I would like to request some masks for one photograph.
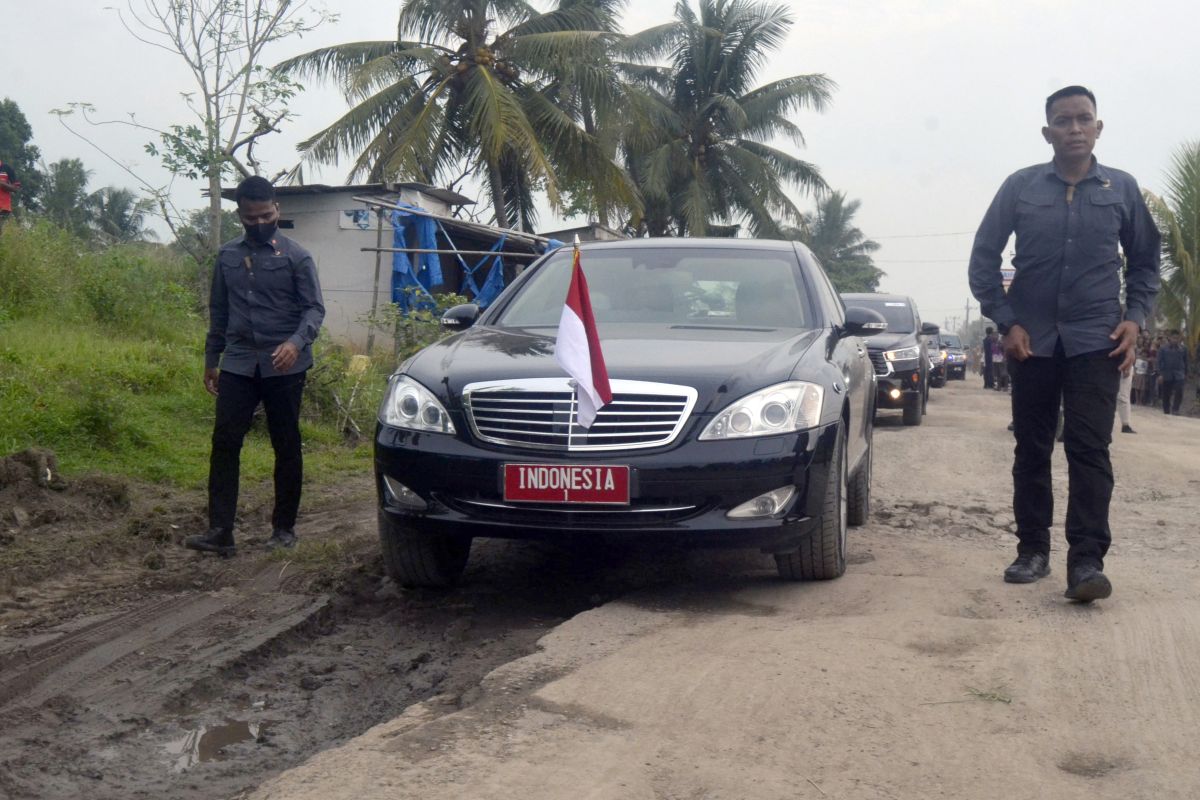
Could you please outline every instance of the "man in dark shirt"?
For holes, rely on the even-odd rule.
[[[237,188],[236,198],[245,236],[221,246],[214,269],[210,297],[210,325],[205,348],[204,387],[217,398],[209,478],[209,532],[186,539],[186,547],[227,556],[235,554],[233,533],[238,495],[240,451],[257,405],[262,402],[275,458],[271,547],[292,547],[296,542],[294,527],[301,493],[302,461],[299,414],[306,373],[312,364],[311,348],[325,313],[314,261],[303,247],[277,233],[278,209],[272,184],[258,176],[245,179]]]
[[[1187,350],[1183,347],[1180,332],[1172,329],[1168,335],[1168,341],[1158,352],[1157,365],[1162,385],[1161,393],[1164,414],[1179,414],[1187,371]]]
[[[989,389],[995,388],[994,376],[993,372],[994,366],[993,353],[992,346],[995,340],[995,330],[991,327],[987,327],[985,337],[982,345],[984,388]]]
[[[970,286],[985,315],[998,324],[1009,359],[1016,361],[1012,399],[1016,444],[1013,474],[1019,557],[1005,570],[1005,581],[1028,584],[1048,574],[1053,502],[1050,466],[1060,401],[1064,412],[1063,440],[1069,467],[1069,495],[1066,519],[1068,599],[1087,602],[1111,595],[1111,583],[1103,572],[1103,560],[1111,540],[1108,513],[1114,483],[1109,451],[1120,374],[1133,366],[1136,338],[1153,306],[1159,283],[1159,235],[1132,175],[1099,164],[1091,153],[1104,125],[1096,116],[1095,96],[1082,86],[1069,86],[1054,93],[1046,101],[1047,125],[1041,131],[1055,153],[1052,162],[1018,170],[1004,182],[982,221],[973,246],[969,270]],[[1016,234],[1015,276],[1007,295],[1001,282],[1001,253],[1012,233]],[[1121,257],[1117,246],[1124,250],[1126,309],[1121,307]]]

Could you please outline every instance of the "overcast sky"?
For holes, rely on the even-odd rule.
[[[875,261],[887,273],[880,290],[913,295],[927,320],[944,323],[963,316],[969,296],[965,272],[973,232],[1001,181],[1018,167],[1049,160],[1051,153],[1040,134],[1045,96],[1062,85],[1081,83],[1095,91],[1105,129],[1095,151],[1102,162],[1131,172],[1145,188],[1158,191],[1174,149],[1200,136],[1200,50],[1195,41],[1200,9],[1193,0],[1057,0],[913,0],[909,3],[859,0],[791,0],[795,24],[788,43],[761,76],[760,83],[795,73],[824,73],[839,84],[828,112],[796,115],[808,143],[800,155],[819,166],[831,186],[862,202],[858,225],[883,246]],[[158,126],[187,121],[180,93],[194,89],[180,60],[131,39],[107,7],[120,0],[3,0],[5,45],[0,54],[0,94],[16,101],[27,116],[46,161],[78,156],[94,172],[93,185],[134,186],[133,180],[89,146],[67,133],[49,112],[74,101],[90,102],[102,117],[119,118],[133,112],[142,123]],[[271,62],[327,44],[394,37],[398,0],[327,2],[341,19],[302,39],[280,43],[268,58]],[[337,92],[312,87],[291,105],[298,118],[258,151],[271,173],[296,163],[295,143],[336,119],[346,108]],[[111,126],[87,132],[98,144],[139,173],[165,184],[167,177],[142,150],[146,135]],[[629,31],[667,20],[674,3],[663,0],[639,0],[625,17]],[[181,207],[203,206],[197,185],[176,182],[175,195]],[[345,169],[325,168],[320,174],[307,169],[309,181],[345,182]]]

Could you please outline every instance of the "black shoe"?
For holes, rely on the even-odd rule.
[[[1010,422],[1007,427],[1007,430],[1011,432],[1015,430],[1015,426],[1014,423]]]
[[[1004,571],[1004,581],[1010,583],[1032,583],[1049,574],[1050,568],[1047,554],[1041,553],[1019,554],[1016,560]]]
[[[212,528],[206,534],[188,537],[184,543],[186,548],[204,552],[213,552],[222,557],[229,557],[234,555],[236,551],[232,530],[217,528]]]
[[[1129,434],[1136,434],[1136,432],[1130,425],[1126,424],[1122,425],[1121,432]]]
[[[274,529],[267,544],[270,549],[289,548],[294,547],[297,541],[297,537],[293,531],[284,529]]]
[[[1112,592],[1112,586],[1109,580],[1098,567],[1087,565],[1082,565],[1068,569],[1068,587],[1064,595],[1068,599],[1083,603],[1087,603],[1101,599],[1108,598]]]

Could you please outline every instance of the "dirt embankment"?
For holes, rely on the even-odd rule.
[[[1052,576],[1034,586],[1006,586],[998,576],[1013,552],[1006,397],[968,383],[935,391],[924,426],[909,429],[887,415],[876,432],[874,513],[869,525],[851,532],[850,572],[837,582],[782,584],[761,555],[602,545],[585,550],[486,542],[473,555],[463,588],[444,594],[402,592],[383,578],[377,556],[369,479],[315,502],[301,520],[307,548],[277,560],[246,539],[239,558],[224,562],[181,550],[176,542],[198,518],[196,497],[175,502],[152,486],[128,489],[128,507],[35,523],[39,498],[62,509],[70,497],[87,506],[85,485],[21,487],[25,523],[0,518],[0,557],[9,573],[0,621],[0,796],[31,797],[489,798],[637,797],[822,798],[1192,798],[1200,795],[1190,732],[1200,720],[1200,558],[1193,542],[1200,481],[1199,421],[1136,409],[1133,435],[1117,435],[1112,449],[1118,477],[1109,568],[1115,597],[1089,608],[1065,603],[1062,531],[1056,532]],[[1065,510],[1065,462],[1054,455],[1059,520]],[[72,554],[62,569],[47,570],[55,551]],[[255,530],[266,512],[252,506],[246,528]]]

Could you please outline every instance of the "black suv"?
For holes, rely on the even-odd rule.
[[[874,293],[846,293],[842,298],[847,307],[861,307],[876,311],[884,317],[888,326],[885,332],[874,334],[865,340],[877,378],[877,409],[902,409],[904,425],[919,425],[926,410],[930,383],[931,361],[925,337],[938,335],[938,325],[921,322],[915,303],[908,296]]]
[[[951,334],[939,334],[939,340],[946,378],[952,380],[965,380],[967,359],[966,353],[958,336]]]

